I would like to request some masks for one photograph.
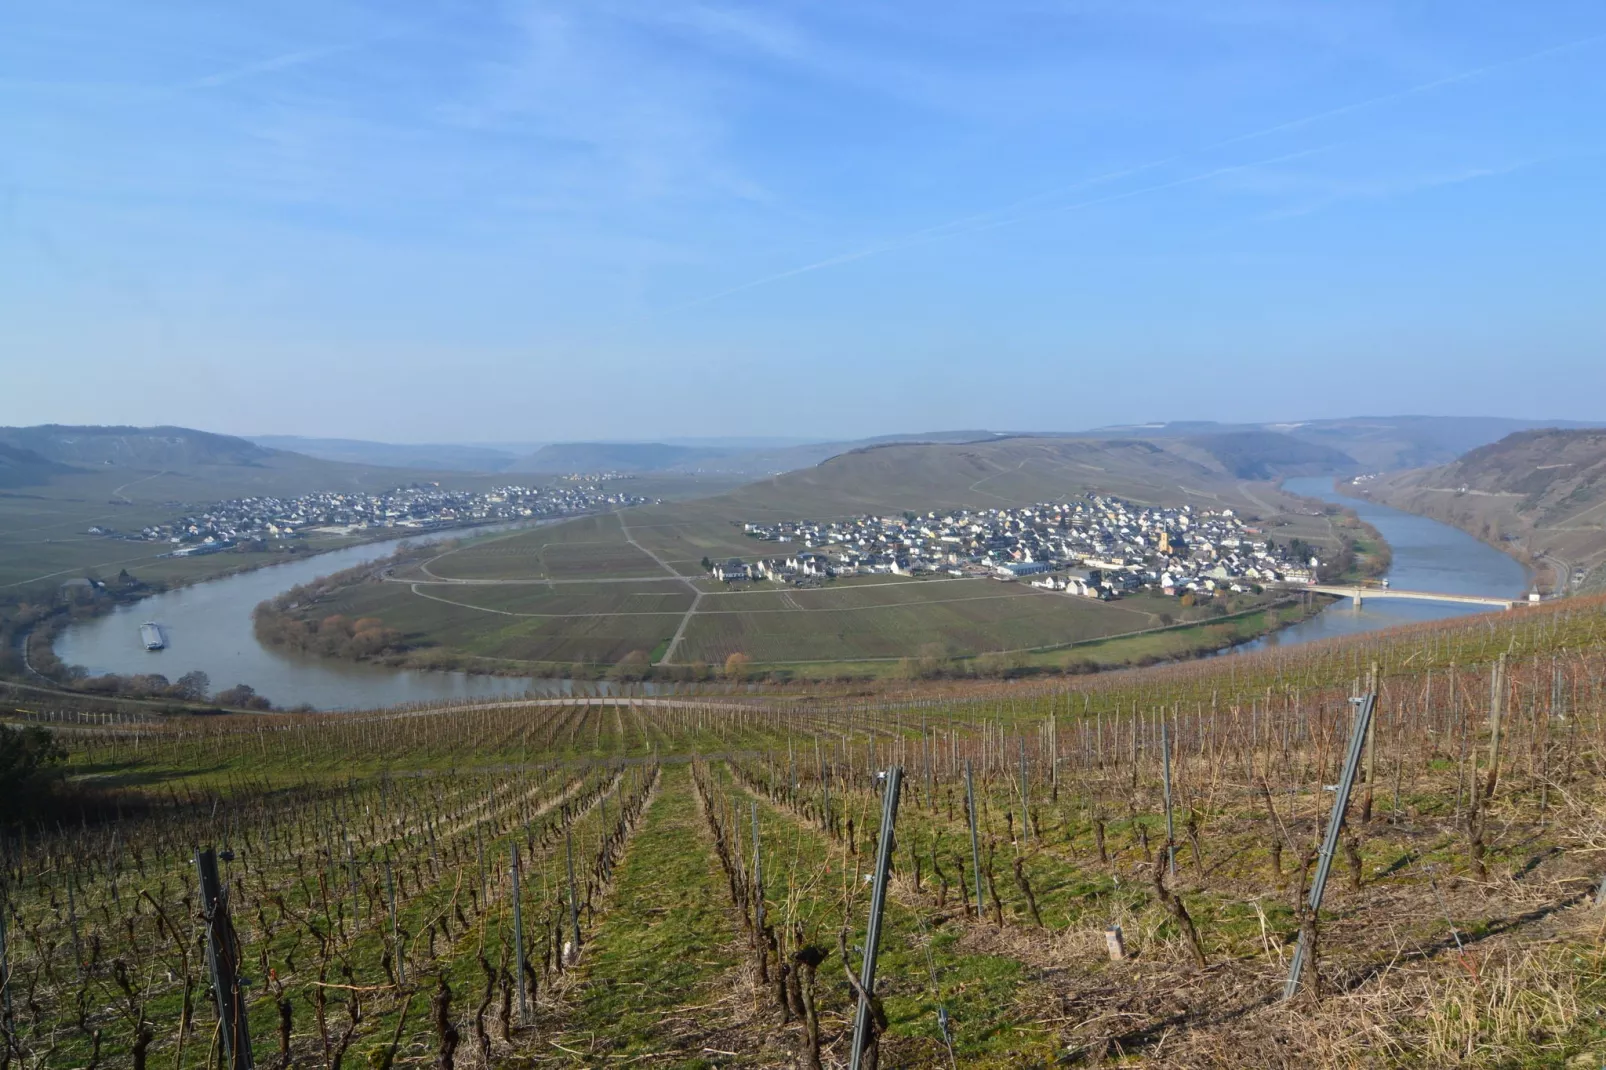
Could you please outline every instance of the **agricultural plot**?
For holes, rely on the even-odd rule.
[[[716,596],[707,596],[689,623],[678,659],[717,662],[738,651],[759,662],[844,661],[867,658],[948,657],[1076,642],[1155,626],[1155,617],[1141,611],[1041,593],[1027,587],[978,581],[952,584],[908,584],[788,594],[800,608],[749,608],[738,594],[716,604],[738,608],[704,610]],[[841,597],[850,607],[829,609]],[[888,597],[900,598],[898,602],[882,603]]]
[[[642,580],[638,583],[545,586],[541,585],[473,585],[423,584],[415,588],[408,584],[404,589],[423,597],[428,596],[491,612],[520,616],[580,617],[651,613],[677,617],[690,608],[694,596],[682,582]]]
[[[471,655],[511,664],[569,663],[614,664],[633,653],[648,654],[667,643],[678,621],[677,616],[653,613],[579,618],[529,618],[478,631],[463,647]]]
[[[750,558],[787,548],[779,545],[759,543],[743,534],[739,521],[744,519],[718,501],[635,511],[630,518],[631,533],[641,544],[671,563],[679,571],[688,575],[697,575],[703,572],[700,562],[705,557],[717,560],[732,557]]]
[[[1482,1066],[1575,1065],[1605,1049],[1606,973],[1596,899],[1606,820],[1606,602],[1577,600],[1544,609],[1421,627],[1315,647],[1086,679],[1074,687],[906,700],[601,696],[322,716],[263,715],[161,720],[18,711],[70,751],[59,815],[42,809],[3,839],[0,1028],[8,1062],[33,1067],[230,1065],[248,1037],[257,1065],[845,1066],[856,1042],[881,1066]],[[217,847],[226,905],[201,896],[195,849]],[[878,957],[860,1027],[858,982],[872,948]],[[207,975],[218,946],[237,953],[214,988]],[[1375,721],[1360,723],[1350,698],[1375,694]],[[235,938],[216,937],[225,910]],[[239,1030],[219,1030],[237,1005]]]
[[[542,552],[552,578],[556,580],[583,580],[595,578],[642,578],[667,576],[665,569],[640,549],[627,543],[600,542],[596,543],[570,543],[548,546]]]
[[[596,577],[663,575],[662,568],[627,542],[618,513],[587,516],[506,536],[477,540],[433,558],[419,575],[444,579],[488,580],[581,579]]]

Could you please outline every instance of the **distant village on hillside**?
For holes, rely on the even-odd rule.
[[[254,497],[228,500],[176,520],[125,533],[103,525],[89,528],[90,534],[136,541],[168,542],[177,546],[168,556],[186,556],[220,551],[247,542],[302,539],[309,535],[350,535],[390,529],[423,531],[462,525],[568,515],[605,509],[650,504],[654,500],[635,495],[604,490],[592,484],[551,487],[504,486],[485,492],[444,490],[436,483],[399,487],[381,493],[319,492],[294,498]]]
[[[1163,508],[1140,506],[1109,496],[1092,495],[1073,503],[1045,503],[1023,508],[863,518],[824,522],[746,523],[743,530],[755,540],[799,545],[800,549],[781,556],[767,556],[750,563],[737,559],[706,563],[711,575],[723,581],[762,580],[809,586],[831,577],[865,574],[987,576],[1011,581],[1031,577],[1033,586],[1106,600],[1146,588],[1175,596],[1254,591],[1269,585],[1307,585],[1314,582],[1321,560],[1299,539],[1278,546],[1229,509],[1202,511],[1186,506]]]

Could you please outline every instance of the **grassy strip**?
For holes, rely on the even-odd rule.
[[[1032,981],[1028,967],[1013,956],[975,952],[963,946],[964,930],[940,914],[908,904],[896,893],[887,903],[876,988],[884,1000],[890,1024],[881,1057],[891,1065],[940,1066],[948,1062],[936,1021],[939,1003],[950,1013],[958,1064],[968,1067],[1047,1065],[1056,1050],[1053,1035],[1036,1020],[1036,1010],[1046,993]],[[869,891],[863,878],[873,864],[867,847],[857,857],[761,795],[752,794],[722,766],[718,770],[745,830],[751,803],[757,801],[768,864],[766,895],[770,918],[800,923],[813,940],[832,948],[846,908],[849,913],[850,947],[862,946]],[[838,982],[843,967],[834,951],[820,970],[822,1019],[828,1038],[835,1032],[845,1052],[854,1005]],[[853,812],[864,837],[879,821],[869,800],[860,800]]]
[[[593,1066],[598,1059],[660,1055],[664,1064],[691,1067],[712,1065],[701,1052],[706,1029],[690,1033],[674,1028],[676,1010],[713,1002],[729,992],[716,990],[716,983],[739,964],[731,942],[734,925],[713,859],[702,836],[688,768],[674,765],[664,770],[660,792],[618,873],[611,909],[604,915],[584,953],[581,982],[570,994],[572,1013],[553,1053],[566,1061]]]

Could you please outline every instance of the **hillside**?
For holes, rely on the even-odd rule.
[[[1268,518],[1280,538],[1324,539],[1330,533],[1327,523],[1306,515],[1309,507],[1265,483],[1248,484],[1206,450],[1182,441],[1021,436],[966,443],[896,444],[858,449],[829,459],[813,467],[783,473],[715,497],[631,511],[629,524],[638,541],[678,567],[695,569],[700,557],[753,554],[755,544],[742,533],[743,523],[881,515],[961,508],[986,509],[1076,498],[1095,491],[1141,503],[1190,504],[1204,508],[1234,508],[1247,515]]]
[[[1241,431],[1190,437],[1181,441],[1204,451],[1227,472],[1240,479],[1264,480],[1307,475],[1318,475],[1353,470],[1357,465],[1355,459],[1341,450],[1274,431]]]
[[[1227,424],[1193,421],[1104,428],[1088,433],[1090,437],[1143,437],[1153,439],[1193,439],[1251,432],[1274,432],[1345,456],[1347,464],[1330,455],[1327,461],[1333,471],[1390,471],[1448,463],[1470,450],[1492,443],[1514,432],[1545,427],[1581,428],[1587,425],[1564,421],[1527,420],[1498,417],[1445,417],[1402,415],[1277,422],[1258,424]],[[1278,474],[1319,474],[1311,472],[1283,472]]]
[[[258,465],[270,459],[276,453],[240,438],[173,426],[150,427],[41,425],[37,426],[0,428],[0,444],[30,451],[49,461],[82,466],[110,466],[136,468],[164,468],[203,465]]]
[[[250,436],[250,442],[270,449],[295,452],[318,459],[365,465],[446,471],[496,472],[508,468],[522,455],[512,449],[454,444],[400,444],[338,438],[311,438],[289,435]]]
[[[976,659],[1033,658],[1032,665],[1123,664],[1145,657],[1184,657],[1259,635],[1304,611],[1247,588],[1211,606],[1146,591],[1106,603],[920,563],[909,572],[852,568],[828,581],[790,588],[766,583],[728,586],[708,576],[710,560],[771,558],[797,548],[758,539],[745,525],[969,509],[977,513],[1103,493],[1142,503],[1236,510],[1243,523],[1279,541],[1332,545],[1330,519],[1264,482],[1248,483],[1206,449],[1185,442],[1015,437],[959,444],[895,444],[860,449],[712,497],[632,509],[476,540],[421,561],[386,568],[387,583],[361,572],[330,588],[290,592],[258,615],[258,637],[293,650],[349,657],[352,646],[316,638],[324,619],[382,621],[398,638],[388,656],[413,667],[477,671],[585,673],[630,666],[693,674],[738,652],[768,671],[824,676],[897,672],[903,659],[918,658],[944,671],[998,671]],[[1215,447],[1233,462],[1269,465],[1290,443],[1270,433]]]
[[[1450,523],[1552,573],[1551,584],[1576,589],[1606,582],[1606,466],[1606,431],[1548,429],[1515,433],[1494,444],[1475,449],[1450,464],[1403,473],[1359,485],[1355,491],[1388,504]]]
[[[91,534],[89,528],[136,532],[142,525],[169,521],[193,507],[250,496],[292,496],[313,491],[386,489],[412,482],[445,481],[455,486],[487,486],[495,477],[343,464],[265,448],[238,438],[178,427],[46,427],[0,428],[0,487],[22,489],[0,493],[0,617],[5,600],[98,570],[131,569],[150,581],[194,578],[239,564],[225,554],[179,562],[158,558],[169,547],[148,541],[132,542]]]
[[[627,680],[558,697],[324,715],[106,716],[97,699],[7,702],[6,718],[65,747],[64,776],[0,780],[20,819],[7,832],[9,964],[18,980],[12,1035],[25,1067],[200,1066],[218,1028],[204,957],[184,934],[197,905],[194,843],[233,842],[223,905],[252,978],[244,1023],[261,1066],[327,1066],[334,1043],[349,1066],[455,1067],[845,1067],[858,1003],[843,973],[877,948],[876,1066],[907,1070],[1055,1067],[1190,1070],[1598,1067],[1605,1049],[1600,848],[1606,833],[1606,654],[1597,625],[1606,599],[1587,599],[1324,643],[1068,680],[791,687],[764,683],[738,660],[716,680],[646,697]],[[1341,827],[1325,885],[1311,892],[1316,846]],[[1338,790],[1351,737],[1372,776]],[[897,843],[890,879],[874,879],[876,846]],[[1380,703],[1352,704],[1365,666]]]
[[[995,433],[981,430],[962,430],[881,436],[857,440],[771,446],[705,445],[655,443],[552,443],[508,466],[508,471],[550,473],[614,471],[627,473],[666,472],[764,476],[809,467],[850,451],[888,443],[966,442],[991,438]]]
[[[898,444],[859,449],[830,459],[810,469],[787,473],[746,487],[721,500],[753,509],[822,515],[1026,504],[1099,491],[1138,501],[1247,504],[1237,485],[1236,466],[1273,467],[1275,449],[1291,444],[1269,435],[1249,446],[1195,441],[1024,436],[955,444]],[[1232,464],[1221,462],[1213,448],[1230,457]]]
[[[32,451],[7,445],[0,445],[0,487],[16,487],[41,485],[54,477],[72,471],[69,467],[49,460]]]

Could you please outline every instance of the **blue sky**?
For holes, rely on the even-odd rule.
[[[1256,420],[1404,411],[1606,420],[1606,5],[1590,2],[1194,0],[870,0],[750,4],[651,2],[211,3],[56,1],[11,7],[0,42],[0,423],[127,422],[414,441],[860,434],[939,428],[1067,429],[1159,419]]]

